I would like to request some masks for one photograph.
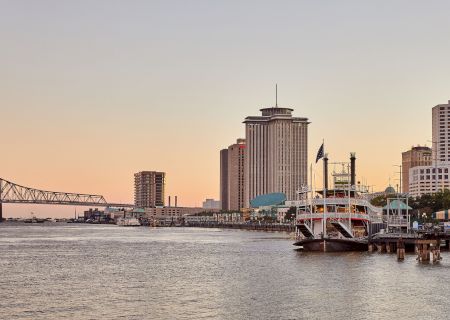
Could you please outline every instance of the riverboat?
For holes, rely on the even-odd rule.
[[[137,218],[133,217],[128,217],[126,218],[119,218],[116,223],[119,226],[125,226],[130,227],[141,226],[141,224],[139,220]]]
[[[324,156],[324,190],[314,192],[307,186],[298,191],[300,200],[292,201],[287,201],[286,205],[297,208],[296,215],[296,241],[294,245],[301,247],[305,251],[337,252],[342,251],[368,251],[368,239],[372,224],[381,222],[382,209],[372,205],[369,200],[369,188],[356,183],[355,168],[355,154],[351,153],[350,163],[335,163],[341,170],[335,170],[332,174],[334,184],[332,188],[328,189],[328,157]]]

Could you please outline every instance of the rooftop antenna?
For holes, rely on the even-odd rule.
[[[276,106],[274,107],[278,108],[277,99],[277,83],[276,85]]]

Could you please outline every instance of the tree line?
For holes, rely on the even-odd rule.
[[[432,219],[431,214],[438,211],[450,209],[450,190],[446,189],[433,194],[425,194],[419,197],[408,197],[408,204],[412,209],[411,214],[420,220],[431,222]],[[395,199],[397,196],[393,194],[379,196],[371,200],[372,204],[379,207],[383,207],[387,205],[387,199]]]

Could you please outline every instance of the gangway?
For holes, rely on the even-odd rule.
[[[314,238],[314,235],[309,225],[305,223],[298,223],[297,226],[298,230],[307,238]]]
[[[331,225],[337,229],[345,238],[354,238],[354,237],[351,231],[347,225],[340,221],[331,221]]]

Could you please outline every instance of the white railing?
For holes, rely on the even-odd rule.
[[[407,218],[389,217],[387,220],[388,224],[391,225],[407,226],[408,225],[408,221]]]
[[[351,214],[347,213],[327,213],[325,214],[327,219],[347,219],[352,218],[361,219],[365,219],[369,220],[370,216],[366,214],[362,214],[352,213]],[[316,219],[320,219],[324,217],[324,213],[317,213],[311,214],[305,213],[307,214],[298,214],[297,216],[297,220],[305,220]]]
[[[382,213],[382,208],[377,207],[373,206],[370,202],[365,199],[353,198],[314,198],[312,199],[301,200],[295,201],[286,201],[285,204],[287,206],[305,207],[316,206],[322,206],[325,204],[328,206],[336,205],[347,206],[363,206],[367,208],[374,213]]]

